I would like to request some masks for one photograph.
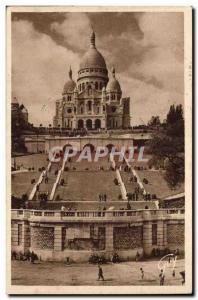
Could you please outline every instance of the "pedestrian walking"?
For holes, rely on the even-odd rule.
[[[103,271],[101,266],[99,264],[98,267],[98,280],[102,279],[104,281]]]
[[[142,281],[144,278],[144,272],[143,268],[140,268],[141,276]]]

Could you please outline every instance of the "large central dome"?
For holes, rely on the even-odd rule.
[[[105,61],[103,57],[100,53],[96,48],[95,43],[95,34],[93,31],[91,37],[91,42],[89,50],[87,51],[82,59],[81,63],[80,64],[80,69],[91,68],[101,68],[106,69],[106,65]]]
[[[93,67],[93,68],[97,67],[101,68],[106,69],[106,64],[104,59],[102,55],[94,48],[90,48],[84,56],[80,64],[80,69],[83,69]]]

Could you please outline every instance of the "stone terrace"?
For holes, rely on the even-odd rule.
[[[67,209],[82,211],[87,211],[85,210],[92,211],[96,211],[101,210],[105,207],[107,211],[110,210],[116,210],[127,209],[127,201],[109,201],[105,202],[93,201],[60,201],[62,202],[54,201],[49,201],[46,205],[44,209],[47,210],[60,210],[63,205],[67,211]],[[135,210],[139,210],[144,209],[146,205],[149,209],[157,209],[157,204],[153,201],[130,201],[131,209]],[[30,209],[39,209],[39,202],[33,201],[32,202],[28,204]]]

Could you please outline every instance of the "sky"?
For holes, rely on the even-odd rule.
[[[116,78],[120,81],[123,97],[131,97],[131,107],[132,125],[144,124],[148,122],[152,116],[159,115],[161,120],[165,119],[170,105],[184,104],[184,18],[183,13],[167,12],[108,12],[80,13],[76,12],[68,13],[63,12],[36,13],[12,13],[12,97],[16,96],[19,102],[24,104],[28,109],[30,123],[48,125],[53,123],[53,117],[55,113],[55,101],[61,97],[64,84],[68,79],[68,72],[71,64],[73,72],[73,77],[76,81],[80,62],[84,53],[88,50],[91,31],[93,26],[96,36],[96,47],[105,59],[108,70],[114,65],[116,72]]]

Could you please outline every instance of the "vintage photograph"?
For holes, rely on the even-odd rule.
[[[190,7],[150,7],[145,8],[131,7],[15,7],[7,7],[7,162],[8,166],[7,181],[7,293],[12,294],[192,294],[192,114],[192,11]]]

